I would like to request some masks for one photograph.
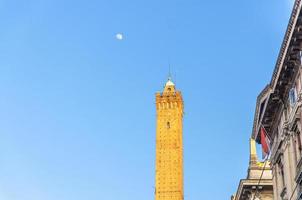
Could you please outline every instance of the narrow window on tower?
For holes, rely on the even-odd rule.
[[[170,129],[170,122],[167,122],[167,129]]]

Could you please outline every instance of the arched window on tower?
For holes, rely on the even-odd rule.
[[[167,129],[170,129],[170,122],[167,122]]]

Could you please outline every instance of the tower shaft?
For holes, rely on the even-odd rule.
[[[183,200],[183,141],[182,136],[183,122],[183,102],[181,93],[175,90],[174,84],[169,79],[162,93],[157,93],[156,96],[157,125],[156,130],[156,179],[155,200]]]

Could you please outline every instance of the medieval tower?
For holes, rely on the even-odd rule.
[[[174,83],[169,78],[162,93],[156,93],[156,111],[157,115],[156,138],[156,150],[155,195],[155,200],[184,200],[183,183],[183,142],[182,138],[183,118],[183,111],[184,107],[181,92],[176,90]]]

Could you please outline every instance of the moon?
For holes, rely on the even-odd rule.
[[[119,40],[123,40],[123,34],[121,33],[117,33],[116,35],[116,39]]]

